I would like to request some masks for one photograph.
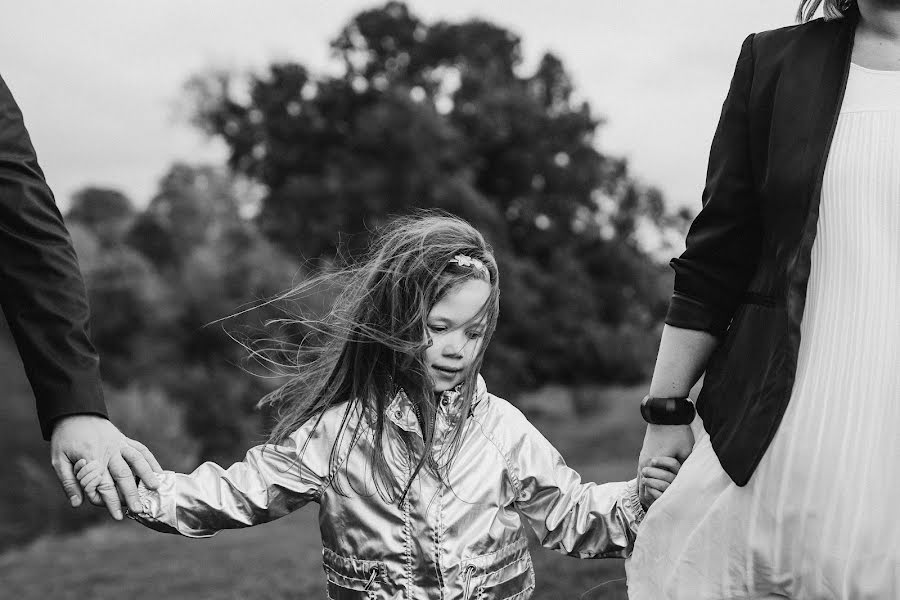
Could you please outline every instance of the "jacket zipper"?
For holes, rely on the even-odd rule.
[[[471,564],[466,567],[464,574],[464,583],[463,600],[470,600],[470,595],[471,591],[470,589],[471,579],[477,567]]]
[[[373,568],[370,575],[368,580],[364,588],[365,591],[369,590],[369,589],[374,582],[378,574],[378,570],[377,568]]]

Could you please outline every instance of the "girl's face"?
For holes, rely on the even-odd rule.
[[[486,325],[486,317],[482,310],[490,295],[491,287],[484,280],[469,279],[457,285],[447,292],[442,299],[433,306],[427,317],[427,331],[432,343],[425,351],[425,360],[434,384],[434,392],[439,393],[453,388],[463,381],[467,372],[481,349]]]

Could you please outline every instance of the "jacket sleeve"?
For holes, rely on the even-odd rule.
[[[150,490],[140,483],[138,489],[142,505],[141,513],[127,512],[129,517],[150,528],[158,531],[196,538],[212,536],[220,530],[242,528],[272,521],[300,508],[309,502],[318,502],[328,481],[330,448],[322,427],[313,428],[315,418],[279,445],[260,445],[249,450],[243,460],[226,469],[207,461],[188,475],[167,471],[159,475],[160,485],[157,490]]]
[[[37,411],[44,439],[49,439],[54,419],[68,414],[85,413],[107,415],[101,389],[98,357],[89,339],[89,312],[85,289],[70,238],[38,162],[20,111],[6,83],[0,77],[0,305],[8,322],[37,402]]]
[[[639,524],[644,514],[637,495],[636,481],[605,483],[607,484],[584,483],[577,472],[568,467],[560,454],[517,410],[514,424],[510,418],[509,424],[521,431],[508,454],[508,462],[517,498],[515,505],[531,526],[543,546],[577,558],[628,557],[631,553]]]
[[[675,273],[674,291],[666,319],[667,324],[682,328],[707,331],[718,336],[723,335],[756,269],[761,242],[761,227],[757,197],[754,189],[750,155],[748,101],[753,75],[753,47],[754,35],[750,35],[744,40],[711,147],[702,209],[693,221],[686,239],[686,249],[680,257],[670,261]]]

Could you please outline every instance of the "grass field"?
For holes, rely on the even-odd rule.
[[[0,556],[0,597],[29,599],[114,599],[133,598],[236,599],[240,598],[279,599],[324,598],[324,578],[320,561],[321,549],[314,506],[279,521],[245,530],[223,532],[209,540],[194,540],[155,533],[130,522],[111,523],[68,536],[44,538]],[[597,393],[597,412],[574,421],[544,418],[534,421],[585,479],[600,482],[632,478],[644,429],[636,407],[645,386],[630,388],[611,388]],[[533,548],[537,586],[534,597],[539,600],[579,598],[588,590],[604,582],[625,578],[622,560],[579,560],[539,548]],[[625,600],[624,583],[619,581],[597,589],[587,597],[591,600]]]

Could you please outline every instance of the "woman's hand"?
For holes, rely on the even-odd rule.
[[[653,486],[645,485],[643,473],[645,468],[652,467],[651,460],[659,460],[665,457],[673,459],[679,463],[679,468],[691,453],[694,442],[694,437],[690,425],[660,425],[648,424],[639,458],[639,462],[637,475],[638,481],[638,492],[641,502],[645,506],[650,506],[662,493],[658,485]],[[668,483],[664,486],[668,488]]]

